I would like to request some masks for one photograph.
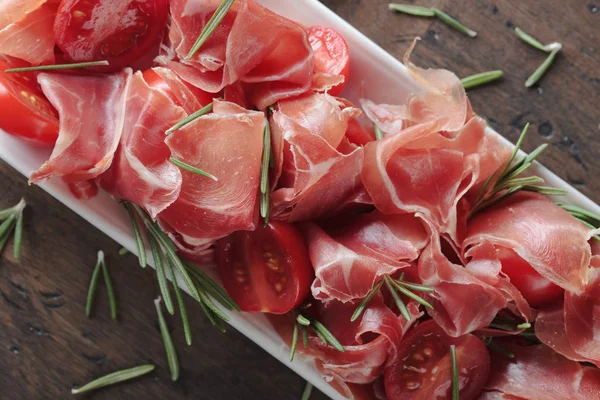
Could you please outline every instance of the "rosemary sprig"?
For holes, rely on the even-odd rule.
[[[90,317],[100,272],[102,271],[104,280],[107,290],[109,301],[109,305],[112,319],[117,320],[117,312],[116,301],[114,291],[104,256],[104,252],[100,249],[97,256],[97,262],[94,268],[88,291],[88,295],[86,301],[86,316]]]
[[[559,206],[571,214],[575,218],[587,227],[591,229],[596,229],[600,228],[600,215],[596,214],[585,209],[581,207],[574,205],[562,203],[557,203]],[[594,235],[593,238],[598,241],[600,241],[600,235]]]
[[[500,201],[521,190],[532,191],[548,195],[567,195],[566,191],[561,189],[542,186],[538,184],[545,182],[539,176],[523,177],[519,176],[528,169],[539,155],[546,149],[547,144],[542,144],[528,155],[513,163],[528,131],[529,127],[529,122],[523,130],[512,152],[510,157],[504,166],[483,182],[477,196],[474,201],[468,217],[472,217],[477,212],[496,204]]]
[[[223,0],[201,32],[199,36],[186,57],[186,59],[192,58],[195,54],[202,46],[214,31],[223,19],[229,10],[232,6],[235,0]]]
[[[183,169],[198,175],[204,176],[209,178],[216,182],[218,179],[213,175],[198,168],[192,166],[184,162],[173,157],[170,157],[170,162],[179,167]]]
[[[427,286],[404,281],[404,275],[402,274],[397,280],[386,274],[379,282],[377,282],[374,286],[359,303],[351,318],[351,322],[356,321],[364,311],[373,298],[380,290],[384,282],[390,292],[395,303],[402,315],[409,321],[412,319],[406,306],[399,295],[399,293],[403,294],[416,301],[420,304],[428,308],[433,309],[432,305],[421,297],[412,292],[415,291],[429,293],[434,292],[433,288]]]
[[[192,338],[190,325],[187,311],[176,277],[174,269],[171,263],[169,262],[165,264],[170,273],[170,277],[173,284],[174,289],[183,325],[185,338],[188,345],[192,345]]]
[[[555,42],[545,45],[541,43],[541,42],[517,27],[515,29],[516,35],[524,42],[539,50],[550,53],[544,61],[529,77],[525,82],[525,86],[529,88],[539,81],[548,70],[553,63],[557,55],[563,47],[559,42]]]
[[[77,394],[87,392],[135,378],[146,374],[154,370],[154,365],[148,364],[147,365],[143,365],[129,369],[118,371],[97,379],[85,385],[80,388],[72,389],[71,394]]]
[[[161,294],[164,300],[165,306],[170,315],[174,315],[174,309],[172,300],[165,272],[165,262],[163,253],[159,249],[159,247],[154,237],[150,236],[149,241],[151,251],[155,266],[156,274]]]
[[[450,345],[450,351],[452,366],[452,400],[459,400],[459,393],[460,389],[459,382],[459,371],[457,363],[456,350],[455,345]]]
[[[146,249],[143,237],[139,228],[135,214],[132,205],[129,203],[125,202],[124,206],[127,211],[129,215],[136,243],[137,250],[139,263],[142,268],[145,268],[147,264]]]
[[[203,107],[199,110],[191,114],[174,125],[165,132],[167,135],[171,133],[176,130],[177,130],[190,123],[194,120],[206,114],[207,114],[213,110],[213,101],[207,105]]]
[[[548,49],[548,46],[543,44],[532,36],[522,30],[518,27],[515,27],[515,32],[518,37],[523,41],[533,47],[545,52],[549,52],[552,51]]]
[[[385,136],[383,132],[380,127],[376,124],[373,125],[376,140],[382,140],[384,137]]]
[[[46,65],[34,66],[30,67],[12,68],[4,70],[5,73],[30,72],[31,71],[59,70],[68,69],[74,69],[91,67],[100,66],[108,66],[109,62],[105,60],[101,61],[97,61],[76,63],[66,64]]]
[[[313,385],[309,382],[307,382],[302,394],[301,400],[309,400],[311,396],[313,388]]]
[[[112,283],[109,273],[107,265],[104,258],[102,256],[101,265],[104,279],[107,291],[109,302],[109,306],[112,320],[117,320],[117,311],[116,300]]]
[[[162,311],[161,302],[161,297],[158,297],[154,302],[157,312],[160,330],[161,334],[164,344],[168,362],[172,381],[178,381],[180,373],[179,363],[175,347],[173,342]]]
[[[264,221],[265,228],[269,222],[270,206],[269,167],[271,155],[271,137],[269,121],[265,117],[264,123],[263,144],[263,148],[261,164],[260,189],[260,214]]]
[[[461,79],[461,83],[465,89],[469,89],[491,82],[500,78],[504,75],[502,70],[491,70],[493,71],[488,71],[472,75]]]
[[[437,17],[441,20],[448,25],[465,34],[473,38],[477,36],[477,32],[465,26],[458,21],[442,11],[436,8],[432,8],[432,10]]]
[[[14,231],[14,236],[13,255],[16,260],[20,259],[22,243],[23,229],[23,212],[27,204],[23,198],[14,206],[0,211],[0,221],[4,221],[0,225],[0,254],[1,254],[5,246],[13,233]]]
[[[302,330],[303,344],[304,348],[308,347],[308,328],[312,329],[316,335],[320,338],[323,343],[330,345],[340,352],[344,352],[344,348],[334,335],[319,321],[314,318],[308,317],[296,311],[296,317],[291,347],[290,348],[290,361],[293,361],[297,346],[298,336],[298,332]]]
[[[395,11],[415,16],[428,17],[434,17],[435,15],[434,11],[431,8],[427,7],[405,4],[389,3],[389,9]]]
[[[119,255],[122,256],[123,256],[129,253],[129,250],[127,248],[123,247],[121,247],[118,252]]]

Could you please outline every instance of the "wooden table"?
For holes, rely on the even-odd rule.
[[[24,178],[0,161],[0,206],[13,205],[23,195],[30,204],[26,219],[22,263],[15,262],[9,247],[0,261],[0,396],[4,399],[68,399],[71,387],[115,370],[148,362],[157,364],[157,372],[131,383],[105,389],[90,396],[96,399],[300,399],[304,381],[233,329],[224,334],[211,327],[198,308],[188,301],[195,341],[190,349],[185,345],[179,320],[171,324],[182,367],[180,382],[171,383],[152,300],[158,292],[152,271],[140,269],[132,255],[122,257],[117,254],[119,246],[39,188],[28,187]],[[474,40],[435,20],[395,14],[387,9],[387,0],[324,0],[324,3],[396,57],[401,58],[413,37],[423,37],[413,60],[423,66],[448,68],[463,76],[491,69],[503,69],[506,75],[501,82],[471,91],[470,96],[476,111],[488,119],[499,132],[514,140],[527,121],[533,123],[523,149],[530,150],[542,143],[551,144],[541,160],[545,165],[596,201],[600,201],[600,166],[600,4],[598,0],[544,1],[470,0],[466,1],[434,0],[417,2],[443,9],[480,33]],[[110,321],[105,290],[98,290],[93,319],[83,316],[87,287],[98,249],[106,252],[117,294],[120,314],[118,322]],[[536,88],[526,89],[524,83],[529,74],[543,61],[545,55],[519,41],[512,31],[514,26],[521,26],[544,42],[561,41],[564,48],[550,72]],[[312,399],[325,399],[321,393],[315,393]]]

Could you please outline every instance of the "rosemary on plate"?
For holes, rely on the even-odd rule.
[[[153,301],[156,308],[160,330],[161,334],[164,344],[172,381],[176,381],[179,379],[180,371],[179,363],[177,355],[173,341],[171,336],[164,316],[162,311],[161,302],[161,298],[159,297]]]
[[[467,89],[473,88],[497,80],[503,76],[503,70],[491,70],[493,71],[488,71],[472,75],[461,79],[461,82],[464,88]]]
[[[260,188],[260,214],[264,221],[264,226],[266,227],[269,221],[270,207],[270,195],[269,172],[271,161],[271,133],[268,118],[265,117],[264,123],[263,142],[263,147],[261,163]]]
[[[89,317],[91,313],[99,276],[100,272],[102,272],[108,295],[111,318],[116,321],[117,317],[117,313],[116,300],[112,283],[105,260],[104,252],[100,250],[97,255],[97,261],[90,281],[86,303],[86,316]]]
[[[576,205],[561,203],[556,203],[561,207],[568,212],[575,218],[588,228],[593,229],[600,229],[600,215],[596,214]],[[593,236],[594,240],[600,241],[600,233]]]
[[[542,144],[528,155],[515,162],[514,162],[528,131],[529,125],[528,123],[523,130],[507,162],[482,183],[477,196],[473,202],[469,217],[473,216],[477,212],[496,204],[502,200],[521,190],[532,191],[548,195],[554,195],[556,196],[568,194],[565,190],[541,185],[545,182],[540,176],[532,176],[522,177],[521,175],[531,166],[534,161],[546,148],[548,144]]]
[[[4,70],[5,73],[15,73],[22,72],[54,70],[74,69],[91,67],[100,66],[107,66],[109,65],[108,61],[105,60],[101,61],[97,61],[76,63],[64,64],[46,65],[32,66],[30,67],[12,68]]]
[[[553,63],[557,55],[563,47],[559,42],[555,42],[545,45],[531,35],[516,27],[515,30],[516,35],[523,41],[533,47],[549,54],[542,64],[529,76],[525,83],[525,87],[531,87],[540,80],[549,69]]]
[[[199,35],[199,36],[187,55],[186,59],[192,58],[195,54],[202,46],[207,40],[224,18],[235,1],[236,0],[223,0],[217,8],[212,16],[208,22],[204,27]]]
[[[23,220],[23,212],[27,204],[23,198],[14,206],[0,211],[0,236],[0,255],[14,231],[13,255],[16,260],[20,259],[22,243],[24,221]]]
[[[77,394],[87,392],[118,383],[136,378],[146,374],[154,370],[154,365],[149,364],[118,371],[97,379],[79,388],[75,388],[71,390],[71,394]]]
[[[426,17],[436,17],[451,27],[471,37],[477,37],[477,32],[467,27],[455,19],[439,9],[432,7],[432,8],[407,4],[390,3],[388,7],[391,10],[415,16]]]
[[[179,129],[190,123],[196,119],[213,111],[213,101],[207,105],[203,107],[199,110],[191,114],[180,121],[167,130],[165,134],[169,134],[174,131]]]
[[[432,305],[414,292],[433,293],[434,289],[424,285],[408,282],[404,280],[404,274],[401,274],[397,280],[385,274],[382,279],[374,285],[374,286],[358,304],[351,318],[352,323],[358,319],[381,288],[385,284],[392,296],[394,302],[402,315],[409,321],[412,319],[406,305],[400,296],[400,294],[404,295],[414,300],[420,304],[430,309],[434,309]]]
[[[329,344],[337,350],[344,353],[344,348],[334,335],[319,321],[314,318],[303,315],[300,311],[295,311],[296,318],[294,323],[294,327],[291,346],[290,347],[290,361],[293,361],[297,347],[299,336],[300,333],[302,336],[303,347],[307,348],[309,344],[308,339],[308,328],[311,328],[314,332],[324,344]]]
[[[452,400],[459,400],[460,385],[459,378],[459,368],[457,363],[456,350],[455,345],[450,345],[450,351],[452,367]]]
[[[374,124],[373,126],[376,140],[382,140],[384,137],[385,136],[383,131],[381,129],[377,124]]]

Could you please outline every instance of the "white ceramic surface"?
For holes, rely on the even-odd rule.
[[[351,68],[352,77],[344,95],[356,102],[359,96],[378,102],[397,104],[403,103],[409,94],[419,88],[409,77],[403,64],[394,58],[316,0],[258,0],[263,4],[278,13],[306,25],[321,25],[333,27],[345,37],[352,53]],[[54,179],[39,185],[45,190],[85,219],[126,248],[135,253],[135,244],[128,218],[122,207],[104,193],[89,201],[80,201],[74,198],[60,179]],[[288,361],[289,350],[264,317],[255,315],[247,315],[236,313],[228,313],[231,319],[230,324],[276,358],[333,399],[344,399],[323,380],[312,364],[297,357],[293,364]],[[35,148],[0,131],[0,157],[24,175],[28,176],[48,158],[51,150]],[[569,195],[561,199],[581,206],[600,214],[600,207],[541,165],[535,164],[534,171],[546,180],[549,185],[569,190]],[[195,311],[201,313],[199,306]]]

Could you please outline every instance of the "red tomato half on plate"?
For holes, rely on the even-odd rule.
[[[67,59],[77,62],[106,60],[111,64],[98,70],[107,71],[115,71],[129,65],[146,54],[150,49],[160,41],[165,27],[169,6],[167,0],[61,0],[54,24],[54,32],[57,44]]]
[[[389,400],[452,400],[452,364],[450,352],[450,346],[455,345],[459,376],[460,400],[472,400],[477,398],[487,381],[490,371],[490,358],[485,344],[474,335],[469,334],[454,338],[449,336],[432,320],[428,320],[411,329],[402,340],[396,362],[387,368],[384,376],[385,390]]]
[[[350,76],[350,57],[348,45],[344,39],[335,29],[318,26],[312,26],[307,31],[309,41],[314,52],[314,73],[327,73],[335,75],[344,75],[345,81],[331,89],[328,93],[334,96],[338,96],[347,83]]]
[[[270,222],[265,229],[262,224],[254,231],[239,231],[219,241],[216,250],[217,269],[226,290],[243,311],[252,312],[265,312],[277,314],[287,313],[302,303],[308,295],[313,278],[313,270],[310,263],[306,243],[300,232],[291,224],[280,222]]]
[[[0,128],[12,135],[24,138],[38,145],[53,145],[58,137],[59,121],[57,112],[45,97],[40,86],[37,82],[36,73],[31,72],[19,73],[7,73],[3,71],[9,68],[26,67],[30,65],[20,60],[4,58],[0,56]]]

